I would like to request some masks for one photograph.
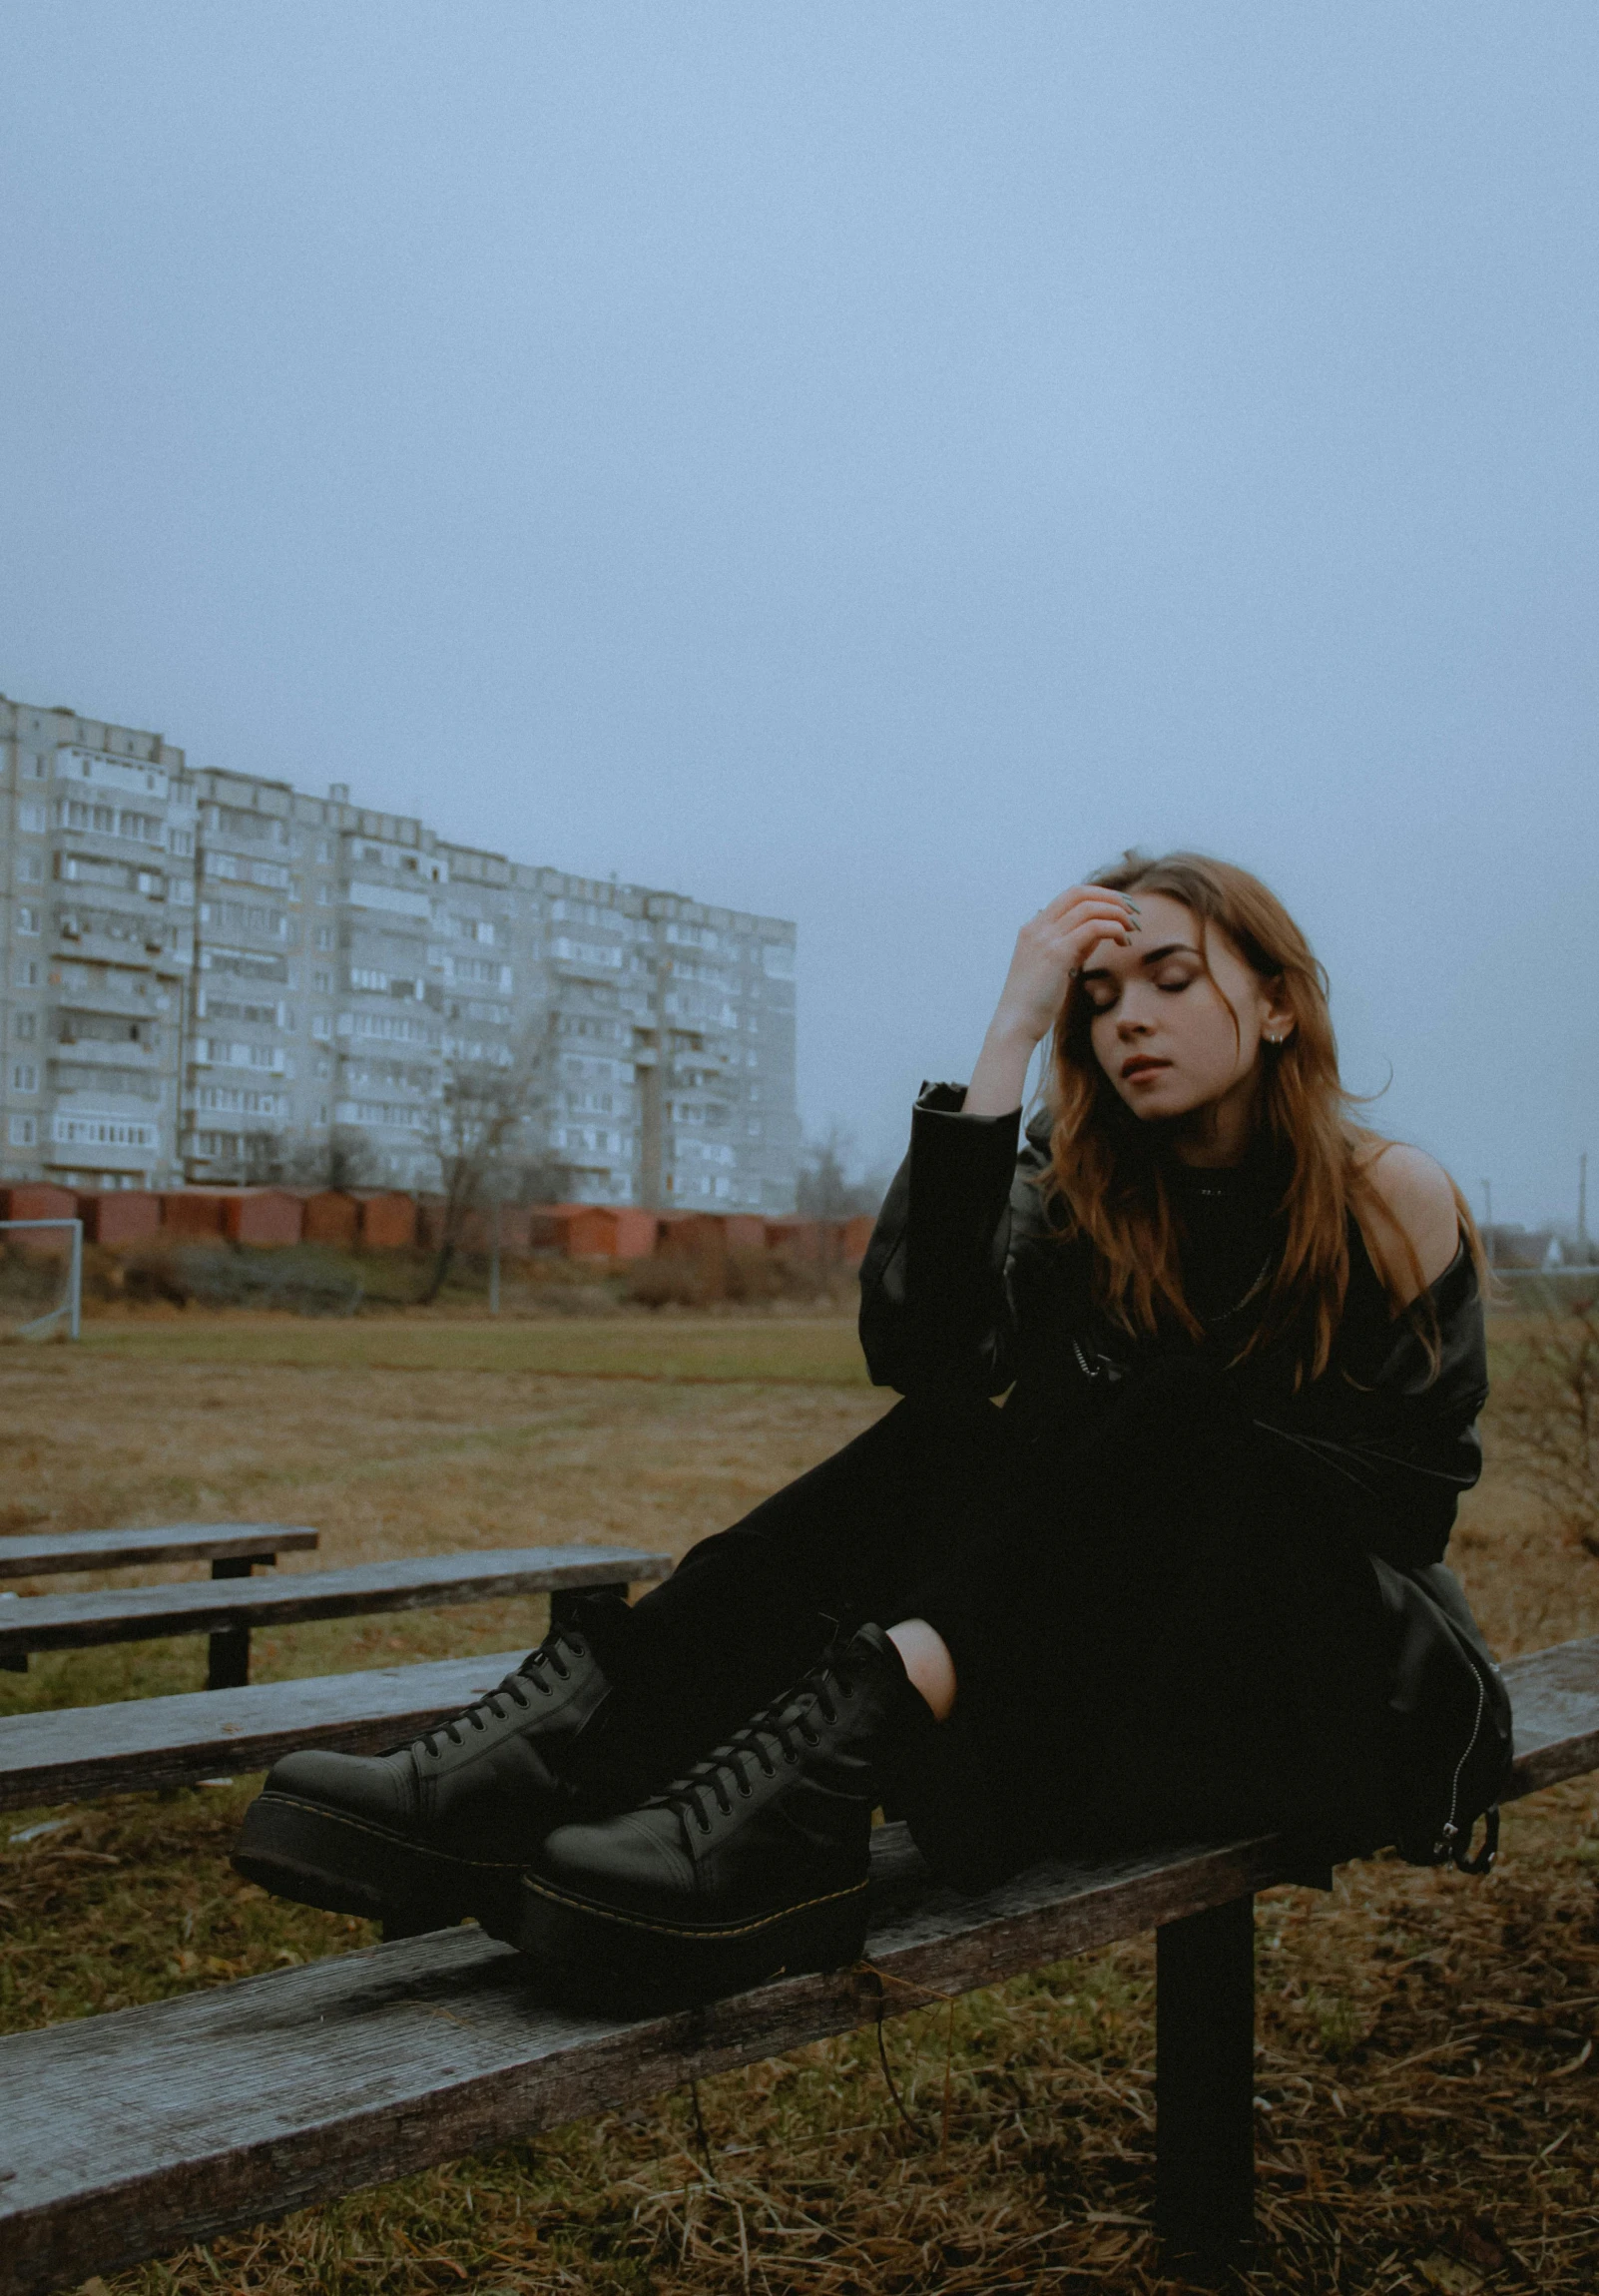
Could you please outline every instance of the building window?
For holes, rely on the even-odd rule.
[[[33,958],[21,958],[15,961],[13,977],[15,985],[19,987],[38,987],[42,978],[40,960]]]
[[[326,993],[332,990],[332,972],[325,968],[314,968],[312,972],[312,986],[314,990]]]
[[[11,1087],[14,1092],[32,1093],[38,1090],[38,1069],[36,1063],[29,1061],[13,1063],[11,1071]]]
[[[37,1144],[37,1118],[31,1115],[13,1115],[9,1121],[9,1141],[13,1147],[30,1147]]]
[[[41,883],[43,879],[43,857],[36,854],[23,854],[18,857],[17,865],[17,877],[20,882],[34,884]]]
[[[18,1011],[13,1018],[12,1031],[15,1038],[20,1041],[33,1041],[37,1032],[37,1015],[31,1011]]]
[[[37,935],[41,929],[41,912],[37,907],[26,904],[20,904],[17,910],[17,929],[20,934]]]
[[[316,1014],[311,1019],[311,1033],[314,1039],[329,1040],[332,1034],[332,1025],[331,1016],[324,1014]]]
[[[318,951],[330,951],[334,945],[333,927],[319,924],[315,929],[314,944]]]

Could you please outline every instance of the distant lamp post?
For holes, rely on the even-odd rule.
[[[1580,1261],[1586,1265],[1588,1258],[1587,1201],[1586,1194],[1588,1156],[1585,1150],[1579,1156],[1577,1211],[1577,1240]]]

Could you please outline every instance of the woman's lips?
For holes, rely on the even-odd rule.
[[[1150,1056],[1133,1056],[1123,1063],[1120,1074],[1123,1080],[1136,1080],[1157,1074],[1171,1065],[1168,1061]]]

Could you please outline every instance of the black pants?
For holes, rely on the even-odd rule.
[[[1381,1612],[1368,1566],[1325,1524],[1214,1389],[1157,1380],[1117,1402],[1075,1443],[1026,1445],[986,1401],[902,1402],[857,1439],[687,1555],[673,1577],[637,1603],[630,1671],[678,1760],[708,1749],[802,1672],[834,1632],[922,1616],[944,1637],[956,1664],[957,1705],[899,1796],[923,1852],[954,1879],[980,1884],[1044,1852],[1086,1842],[1169,1841],[1285,1827],[1316,1843],[1370,1838],[1381,1825]]]

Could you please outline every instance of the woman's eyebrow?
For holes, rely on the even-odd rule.
[[[1139,956],[1140,966],[1151,966],[1176,953],[1190,954],[1203,959],[1201,950],[1194,944],[1179,941],[1164,944]],[[1111,968],[1100,965],[1086,968],[1079,977],[1085,981],[1108,979],[1112,977]]]

